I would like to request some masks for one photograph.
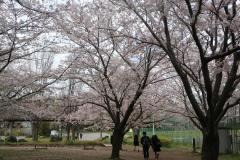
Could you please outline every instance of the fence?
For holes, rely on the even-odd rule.
[[[202,143],[202,133],[198,130],[190,129],[192,130],[173,130],[175,129],[170,130],[166,130],[161,128],[156,128],[153,132],[153,129],[151,128],[144,128],[140,131],[146,131],[148,136],[152,136],[154,134],[158,135],[160,137],[165,137],[172,141],[172,142],[177,144],[192,145],[193,138],[195,138],[196,147],[197,146],[199,146],[200,147]]]

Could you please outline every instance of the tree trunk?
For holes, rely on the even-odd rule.
[[[72,126],[72,140],[75,141],[76,133],[75,126]]]
[[[13,135],[14,122],[13,120],[11,123],[10,121],[9,128],[9,135]]]
[[[123,149],[122,144],[123,146],[123,135],[120,140],[120,145],[121,143],[120,148],[121,151]]]
[[[207,129],[203,131],[203,139],[202,150],[201,159],[204,160],[218,160],[219,150],[219,136],[217,127],[214,127],[214,129]]]
[[[67,124],[66,128],[67,132],[67,141],[70,141],[70,127],[71,129],[70,124]]]
[[[39,127],[39,122],[37,121],[33,121],[32,124],[32,140],[34,141],[38,141]]]
[[[118,160],[120,158],[120,154],[119,154],[120,152],[123,140],[123,132],[121,130],[114,128],[114,131],[112,137],[112,150],[111,159],[116,160]]]

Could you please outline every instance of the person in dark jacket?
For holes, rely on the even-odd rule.
[[[150,139],[146,134],[146,132],[143,132],[143,135],[141,139],[141,143],[143,147],[144,160],[148,160],[149,156],[149,149],[151,145],[151,140]]]
[[[155,154],[155,158],[158,159],[159,155],[159,153],[161,150],[161,142],[159,138],[158,139],[157,135],[153,135],[151,139],[152,148]]]
[[[134,153],[136,151],[136,147],[139,153],[139,147],[138,149],[139,144],[139,140],[138,135],[134,135]]]

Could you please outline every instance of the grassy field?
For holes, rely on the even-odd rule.
[[[1,142],[0,144],[5,145],[26,145],[43,144],[47,144],[52,145],[56,144],[63,145],[77,145],[92,144],[100,146],[103,146],[103,142],[101,140],[89,141],[78,141],[80,140],[72,141],[68,141],[65,139],[61,140],[63,141],[52,142],[51,143],[50,138],[46,137],[45,138],[41,137],[36,143],[36,141],[32,141],[32,138],[26,138],[27,142]]]
[[[220,160],[240,160],[240,155],[221,155],[219,159]]]
[[[180,130],[176,131],[168,130],[156,130],[155,133],[161,139],[167,139],[171,141],[172,142],[182,144],[192,144],[193,137],[194,139],[195,137],[196,142],[200,144],[202,140],[202,135],[200,131],[198,130]],[[150,137],[152,136],[152,131],[149,129],[145,129],[145,130]]]

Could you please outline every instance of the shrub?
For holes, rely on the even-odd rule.
[[[13,129],[11,133],[9,133],[13,136],[19,136],[21,133],[19,129]]]
[[[42,136],[49,137],[51,131],[50,127],[50,123],[48,122],[41,122],[39,134]]]
[[[103,143],[105,143],[110,144],[111,142],[109,141],[111,141],[109,136],[106,136],[101,139],[98,140],[101,141]]]
[[[67,141],[63,144],[70,145],[81,145],[79,146],[84,145],[92,145],[99,146],[103,146],[103,143],[99,141],[95,140],[97,141]]]
[[[163,147],[170,147],[171,143],[171,140],[167,138],[160,138],[161,142]]]
[[[101,141],[104,141],[108,139],[109,137],[110,136],[105,136],[103,137],[102,137]]]
[[[133,136],[127,135],[125,137],[124,135],[123,144],[133,145]]]
[[[27,142],[27,140],[25,139],[19,139],[18,142]]]
[[[50,136],[50,142],[55,142],[62,141],[62,138],[58,136]]]
[[[7,142],[17,142],[17,138],[14,136],[8,136],[6,139]]]

